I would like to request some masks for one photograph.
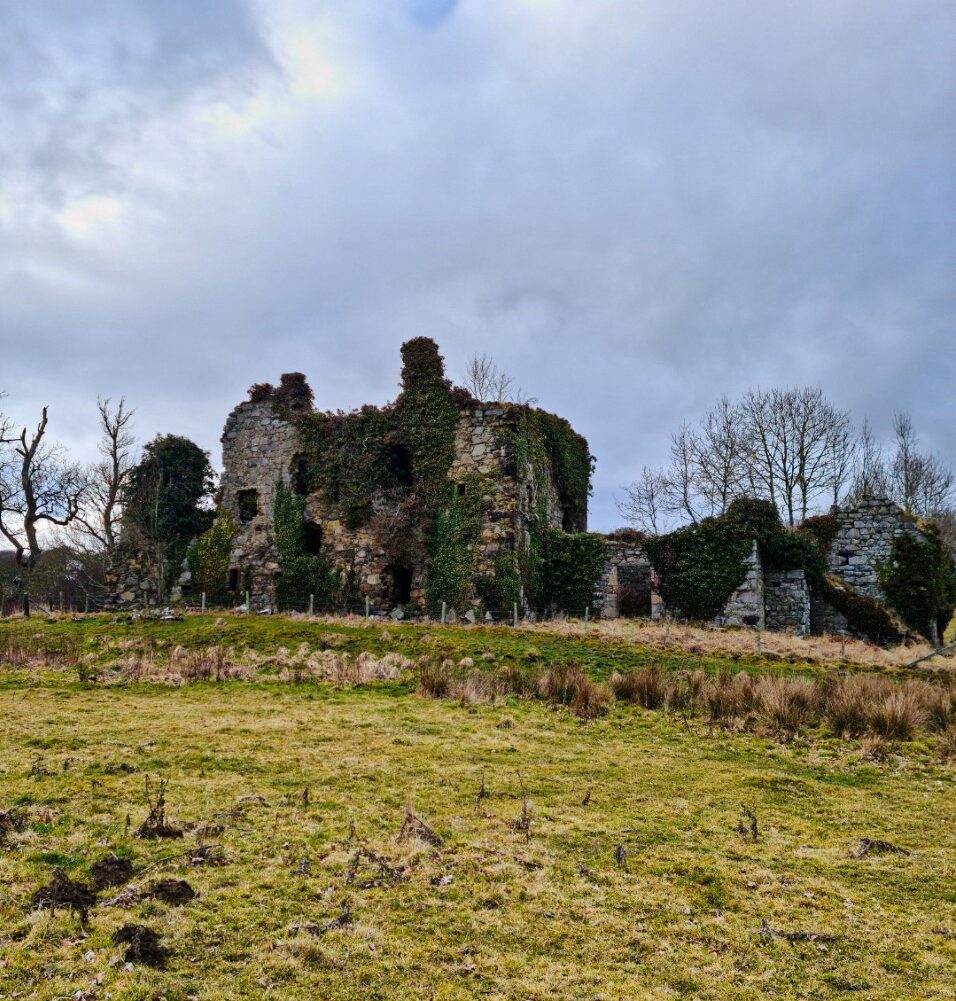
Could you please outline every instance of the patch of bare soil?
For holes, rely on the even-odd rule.
[[[141,925],[133,924],[126,924],[113,933],[112,940],[115,944],[122,944],[126,946],[124,957],[127,962],[139,963],[159,969],[164,968],[168,952],[161,944],[160,936],[153,930]]]
[[[90,868],[90,872],[95,888],[100,889],[120,885],[127,882],[132,876],[134,869],[130,860],[115,855],[111,854],[95,862]]]
[[[50,883],[36,891],[32,899],[32,907],[37,908],[48,908],[55,911],[59,907],[76,910],[85,921],[88,910],[96,903],[97,894],[95,890],[87,885],[71,880],[61,868],[55,868]]]
[[[165,879],[157,882],[150,888],[149,895],[166,903],[174,905],[181,905],[187,903],[196,897],[196,893],[187,881],[178,879]]]

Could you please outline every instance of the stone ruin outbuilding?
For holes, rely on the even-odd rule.
[[[781,570],[763,566],[756,541],[746,562],[746,575],[715,619],[713,624],[792,632],[798,635],[813,633],[854,633],[846,617],[809,586],[804,569]],[[896,503],[884,497],[864,497],[831,512],[837,528],[825,549],[826,564],[831,577],[858,594],[884,605],[888,603],[880,582],[880,569],[890,561],[894,540],[902,536],[924,538],[916,524]],[[655,573],[641,541],[621,541],[610,538],[606,542],[604,567],[595,588],[593,610],[598,617],[611,618],[634,614],[659,620],[668,610],[656,587]]]

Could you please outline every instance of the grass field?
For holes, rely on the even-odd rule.
[[[444,999],[809,998],[956,998],[956,771],[938,760],[931,734],[873,749],[864,741],[839,739],[818,725],[783,743],[752,729],[708,727],[702,720],[620,704],[588,721],[542,702],[508,696],[472,702],[422,698],[405,668],[369,685],[299,680],[297,649],[370,656],[469,658],[482,669],[576,662],[597,679],[637,666],[741,670],[813,676],[830,668],[819,659],[784,663],[735,651],[659,649],[624,638],[462,627],[336,625],[325,621],[204,617],[169,623],[114,623],[104,617],[51,624],[0,623],[0,996],[47,999]],[[133,863],[130,879],[101,890],[85,919],[75,910],[36,908],[31,901],[59,868],[78,884],[92,882],[91,865],[112,853]],[[242,676],[234,680],[185,682],[167,667],[215,644],[228,665],[244,650]],[[127,923],[151,928],[167,952],[163,970],[132,958],[110,936]],[[166,781],[166,822],[182,837],[140,837],[147,778]],[[196,897],[176,906],[153,895],[169,879],[186,880]],[[874,848],[857,858],[864,837],[903,849]]]

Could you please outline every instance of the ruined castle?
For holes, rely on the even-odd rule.
[[[420,337],[404,345],[401,391],[394,403],[342,415],[315,410],[310,389],[301,375],[284,375],[278,387],[259,385],[229,415],[224,430],[219,507],[233,522],[226,587],[238,602],[246,595],[254,608],[289,607],[314,599],[316,572],[335,584],[324,600],[353,610],[364,605],[372,614],[446,614],[495,619],[550,611],[604,617],[681,615],[681,607],[667,602],[659,568],[655,568],[646,539],[585,534],[592,459],[585,440],[560,418],[524,404],[480,402],[445,379],[441,357],[432,341]],[[826,560],[827,587],[816,586],[806,567],[768,559],[758,538],[745,545],[739,582],[712,616],[716,624],[807,633],[825,631],[865,632],[851,614],[862,601],[891,618],[879,576],[900,536],[922,539],[918,527],[895,504],[880,498],[864,498],[849,509],[831,512],[829,535],[819,544]],[[557,549],[562,538],[588,540],[579,561],[588,586],[579,607],[564,607],[543,582],[546,551]],[[281,527],[292,517],[291,542],[284,542]]]
[[[276,501],[286,490],[299,500],[303,518],[301,539],[304,551],[350,579],[353,595],[376,611],[426,608],[429,568],[440,560],[460,564],[449,573],[448,594],[434,598],[459,613],[478,601],[478,582],[494,578],[504,567],[518,575],[519,557],[533,549],[535,534],[545,527],[571,532],[585,532],[591,462],[586,442],[560,418],[520,404],[480,402],[446,381],[435,344],[423,338],[405,344],[402,391],[395,403],[381,408],[365,407],[351,414],[322,414],[310,408],[311,392],[293,377],[285,375],[278,388],[258,386],[228,416],[222,437],[223,455],[220,505],[237,524],[230,554],[229,589],[248,590],[254,606],[270,606],[285,571],[274,528]],[[429,538],[436,520],[445,522],[446,539]],[[528,598],[519,585],[515,601],[527,608]]]

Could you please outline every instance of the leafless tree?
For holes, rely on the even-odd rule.
[[[825,478],[834,508],[839,504],[852,477],[857,447],[857,442],[852,422],[848,414],[844,413],[832,428],[826,446],[825,469]]]
[[[102,458],[89,469],[89,489],[85,503],[75,522],[77,542],[109,554],[115,552],[119,539],[123,492],[132,464],[132,449],[135,440],[130,426],[134,412],[126,408],[125,399],[121,398],[115,407],[111,405],[110,398],[97,400],[101,438],[98,448]]]
[[[788,513],[791,527],[795,524],[794,507],[798,507],[800,520],[805,519],[815,499],[828,490],[838,496],[850,464],[853,438],[849,413],[837,409],[828,401],[819,387],[786,390],[783,394],[786,419],[783,425],[785,435],[790,439],[786,451],[793,455],[794,481],[793,504],[788,494]]]
[[[776,505],[778,501],[777,480],[778,457],[780,437],[777,431],[777,421],[770,393],[758,390],[748,392],[743,398],[739,406],[741,417],[744,491],[750,496],[768,499]]]
[[[705,513],[720,514],[735,498],[743,495],[771,500],[792,528],[827,496],[837,503],[850,475],[856,442],[849,413],[832,406],[818,387],[750,391],[736,404],[724,397],[703,418],[696,429],[685,424],[671,436],[670,466],[654,480],[662,511],[695,522]],[[649,481],[644,477],[628,488],[628,498],[640,498],[637,511],[645,508]]]
[[[667,475],[662,468],[643,466],[640,478],[626,487],[624,500],[618,501],[619,511],[626,520],[648,534],[658,535],[664,525],[663,520],[668,507],[668,495],[670,487]]]
[[[666,486],[665,496],[669,510],[696,523],[699,517],[696,507],[697,483],[697,459],[700,449],[699,443],[694,433],[685,422],[671,437],[670,453],[671,463],[665,478]]]
[[[486,354],[474,354],[468,362],[464,381],[464,385],[476,399],[485,402],[498,402],[508,400],[513,388],[513,379]]]
[[[937,455],[922,452],[910,415],[898,411],[894,416],[895,454],[889,466],[889,483],[895,499],[907,510],[914,514],[928,516],[946,509],[953,503],[953,491],[954,481],[952,469]]]
[[[695,452],[694,457],[696,486],[711,515],[724,512],[731,501],[741,493],[741,480],[743,475],[744,445],[740,436],[741,419],[739,409],[724,396],[704,417],[695,439]]]
[[[881,496],[890,493],[885,456],[882,444],[876,436],[868,418],[864,418],[855,445],[851,488],[848,496],[855,501],[865,497]]]
[[[853,444],[852,426],[849,414],[834,407],[818,387],[750,391],[742,400],[743,450],[746,456],[745,478],[753,495],[769,497],[791,527],[807,516],[816,501],[825,493],[838,496],[845,483],[851,463]]]
[[[7,430],[0,446],[0,533],[13,548],[15,559],[25,583],[39,561],[45,546],[45,529],[70,525],[77,517],[82,506],[87,488],[87,478],[80,466],[66,462],[61,447],[46,440],[48,409],[43,407],[40,419],[32,435],[24,427],[18,435]]]

